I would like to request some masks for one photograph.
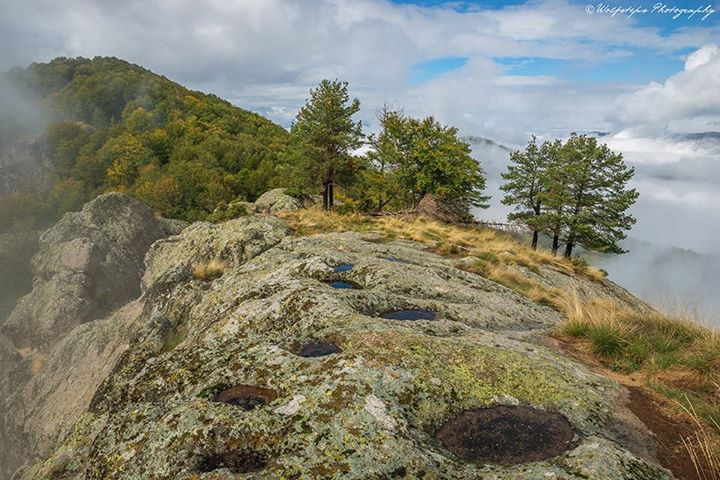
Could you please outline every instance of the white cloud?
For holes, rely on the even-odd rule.
[[[661,83],[654,82],[638,91],[622,96],[618,99],[617,112],[609,116],[621,124],[634,126],[635,131],[656,133],[668,131],[677,133],[706,131],[720,119],[720,96],[717,89],[720,84],[720,49],[715,43],[703,47],[691,54],[686,61],[684,70]]]

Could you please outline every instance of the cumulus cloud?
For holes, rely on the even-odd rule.
[[[419,61],[450,55],[471,57],[465,75],[495,75],[494,82],[477,82],[475,90],[454,92],[469,109],[484,112],[488,104],[506,97],[513,105],[522,102],[513,92],[527,88],[530,97],[554,97],[549,89],[539,92],[537,83],[558,83],[556,78],[539,79],[505,74],[502,70],[477,72],[477,65],[502,56],[531,56],[596,62],[632,54],[634,48],[647,48],[657,52],[697,47],[720,35],[717,25],[662,34],[656,29],[603,16],[588,16],[581,5],[562,0],[543,0],[495,10],[475,8],[468,11],[394,4],[381,0],[196,0],[111,2],[83,0],[5,0],[0,7],[0,40],[6,48],[0,56],[0,69],[36,60],[43,61],[59,55],[77,56],[114,55],[141,64],[192,87],[207,90],[287,123],[289,111],[295,111],[306,97],[308,89],[324,77],[346,78],[369,108],[365,116],[370,120],[373,110],[385,98],[406,102],[421,110],[425,102],[417,97],[435,94],[447,84],[407,94],[410,67]],[[571,92],[568,103],[589,113],[588,123],[601,123],[603,118],[595,104],[609,101],[602,87],[597,91]],[[525,111],[540,116],[555,104],[549,99],[526,105]],[[481,119],[462,118],[469,128],[480,129],[493,123],[487,120],[490,112]],[[494,88],[485,95],[478,89],[492,83]],[[563,127],[581,116],[576,113]],[[560,110],[557,121],[568,113]],[[589,96],[596,99],[576,104]],[[623,87],[612,87],[615,94]]]
[[[718,84],[720,77],[720,47],[715,44],[709,44],[690,54],[686,60],[684,70],[661,83],[655,82],[633,93],[621,96],[618,100],[616,121],[626,125],[632,125],[637,132],[700,132],[708,130],[720,120],[720,97],[718,93]]]

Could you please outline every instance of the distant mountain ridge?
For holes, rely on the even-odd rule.
[[[495,147],[505,151],[509,152],[513,151],[513,149],[491,139],[483,137],[470,135],[463,137],[463,140],[467,142],[472,145],[478,145],[482,146]]]

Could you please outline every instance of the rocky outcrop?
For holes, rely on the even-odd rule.
[[[621,386],[542,346],[536,335],[559,320],[558,313],[478,275],[454,268],[454,260],[437,256],[418,243],[401,241],[383,242],[372,234],[340,233],[298,238],[290,236],[284,224],[274,217],[247,217],[218,225],[195,224],[178,235],[155,243],[147,254],[142,297],[106,319],[75,327],[63,342],[75,356],[52,356],[46,361],[54,369],[104,360],[86,388],[90,370],[62,372],[57,402],[70,400],[81,389],[82,406],[70,412],[77,421],[48,459],[18,474],[24,478],[224,478],[377,478],[618,479],[661,479],[670,477],[653,462],[650,442],[628,442],[627,438],[649,438],[643,430],[625,420]],[[519,427],[531,451],[515,451],[509,456],[494,452],[487,462],[468,455],[454,429],[468,418],[482,430],[482,418],[503,418],[503,434]],[[218,258],[225,267],[221,277],[211,281],[193,276],[193,265]],[[558,433],[541,449],[543,431]],[[46,396],[59,384],[33,387]]]
[[[140,295],[140,280],[144,270],[143,258],[152,243],[178,231],[184,225],[155,217],[147,206],[122,194],[108,194],[88,203],[81,212],[66,214],[60,222],[41,236],[38,252],[33,259],[34,284],[32,292],[23,298],[2,327],[0,335],[0,469],[0,478],[8,478],[22,463],[31,463],[49,455],[87,407],[98,386],[109,374],[120,356],[141,327],[142,302],[132,302]]]
[[[286,194],[286,189],[280,188],[276,189],[270,190],[261,195],[254,203],[255,210],[260,213],[277,213],[283,211],[298,210],[302,205],[300,200]]]
[[[51,345],[59,341],[76,326],[103,316],[138,296],[144,256],[153,242],[174,232],[173,226],[156,218],[150,208],[126,195],[118,194],[106,194],[87,204],[82,211],[66,214],[56,225],[45,232],[40,238],[39,250],[33,259],[34,288],[30,294],[20,300],[2,328],[3,333],[12,338],[17,348],[34,348]]]

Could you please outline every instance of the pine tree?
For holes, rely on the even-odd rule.
[[[636,219],[625,211],[634,204],[639,195],[635,189],[628,189],[627,184],[634,174],[634,169],[625,164],[621,154],[613,152],[604,144],[598,146],[597,139],[583,135],[573,134],[563,147],[563,173],[568,182],[569,201],[567,205],[565,222],[567,230],[566,245],[564,256],[570,259],[574,247],[578,244],[590,249],[608,253],[625,253],[617,243],[626,236],[624,231],[629,230]]]
[[[292,175],[294,181],[310,185],[319,184],[323,192],[323,207],[328,210],[334,206],[334,185],[338,177],[353,171],[353,159],[350,153],[361,145],[363,135],[361,122],[356,122],[351,118],[359,111],[360,103],[357,98],[350,100],[347,82],[323,80],[316,89],[311,89],[310,98],[300,110],[291,129],[291,151],[287,157],[293,160]]]
[[[539,201],[543,206],[544,210],[540,215],[531,219],[530,223],[531,227],[547,234],[552,238],[551,250],[553,255],[557,255],[564,230],[567,223],[567,207],[572,201],[568,187],[569,180],[566,174],[568,164],[571,160],[566,153],[560,140],[556,140],[552,142],[544,142],[541,148],[543,156],[547,162],[540,176],[541,189],[538,195]]]
[[[507,216],[509,221],[519,220],[531,228],[533,232],[532,241],[532,248],[536,250],[540,231],[539,221],[533,219],[541,215],[542,207],[541,196],[543,189],[542,178],[549,163],[548,150],[544,143],[542,148],[538,148],[536,136],[534,134],[524,151],[517,150],[510,154],[510,164],[502,177],[506,182],[499,188],[506,193],[502,200],[503,205],[514,205],[514,211]]]

